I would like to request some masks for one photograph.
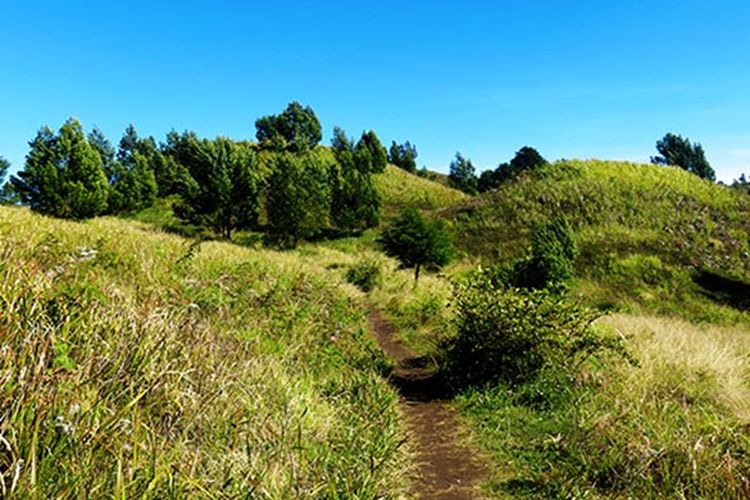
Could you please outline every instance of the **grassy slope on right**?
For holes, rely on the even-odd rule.
[[[750,198],[728,188],[710,183],[679,169],[619,162],[591,161],[562,161],[505,184],[498,189],[445,210],[442,214],[452,221],[457,234],[456,242],[461,251],[489,263],[506,264],[526,253],[534,226],[560,216],[567,217],[574,229],[581,254],[576,265],[579,278],[576,291],[585,301],[599,306],[631,311],[644,310],[657,313],[674,313],[693,320],[735,322],[749,319],[730,307],[708,300],[693,279],[698,271],[716,273],[745,282],[750,281]]]

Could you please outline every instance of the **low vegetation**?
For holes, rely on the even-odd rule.
[[[395,394],[382,379],[388,364],[364,332],[364,314],[356,290],[307,254],[245,249],[225,243],[191,241],[114,219],[99,219],[83,224],[44,218],[19,208],[0,208],[0,283],[2,356],[0,360],[0,485],[3,497],[101,496],[167,498],[237,496],[331,498],[398,496],[403,489],[405,472]]]

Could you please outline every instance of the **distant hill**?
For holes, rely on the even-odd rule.
[[[576,266],[581,280],[578,289],[600,305],[622,305],[633,300],[663,312],[675,311],[700,320],[708,311],[697,303],[706,297],[744,309],[740,295],[750,278],[750,197],[726,187],[710,183],[680,169],[620,162],[594,161],[562,161],[525,175],[494,190],[444,210],[441,214],[452,222],[457,235],[456,244],[464,253],[492,263],[507,263],[526,253],[533,226],[559,216],[566,216],[574,229],[581,254]]]
[[[406,205],[412,205],[424,210],[442,209],[463,201],[469,198],[465,193],[446,186],[438,182],[426,179],[410,173],[392,165],[388,165],[384,173],[375,175],[375,184],[382,198],[384,212],[386,216],[394,213]]]

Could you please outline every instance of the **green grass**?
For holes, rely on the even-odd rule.
[[[650,317],[619,315],[603,319],[600,324],[624,334],[641,365],[637,367],[612,359],[586,367],[571,374],[550,373],[518,387],[497,386],[466,392],[456,400],[468,423],[478,434],[477,440],[492,456],[499,467],[487,487],[496,497],[561,498],[746,498],[750,492],[750,440],[745,429],[750,422],[750,369],[746,363],[750,348],[750,330],[713,327],[697,327],[689,323]]]
[[[496,190],[444,210],[441,214],[451,221],[457,234],[456,242],[460,250],[485,262],[506,264],[528,253],[529,239],[534,226],[563,215],[567,217],[574,229],[581,254],[576,264],[579,286],[574,291],[584,300],[599,307],[634,312],[643,311],[664,314],[676,313],[695,321],[719,321],[729,324],[749,321],[750,317],[706,299],[692,278],[699,269],[717,272],[750,283],[750,198],[734,190],[705,181],[680,169],[619,162],[591,161],[562,161],[505,184]]]
[[[419,177],[392,165],[388,165],[384,173],[375,175],[375,185],[382,199],[384,215],[388,218],[406,206],[413,206],[421,210],[435,210],[444,208],[468,199],[467,195],[461,192],[434,181]]]
[[[340,255],[331,250],[302,248],[291,254],[246,248],[219,242],[200,243],[149,229],[146,225],[108,218],[76,223],[45,218],[18,208],[0,208],[0,400],[0,497],[79,497],[210,498],[248,496],[264,498],[352,498],[397,497],[405,491],[407,470],[395,394],[381,378],[389,365],[365,332],[361,293],[328,266]]]

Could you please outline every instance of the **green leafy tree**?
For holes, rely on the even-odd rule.
[[[229,239],[234,229],[254,227],[257,223],[259,203],[255,152],[226,138],[218,138],[213,141],[205,139],[200,140],[193,134],[186,134],[181,153],[181,160],[189,175],[185,176],[181,195],[182,201],[175,205],[175,215],[188,222],[210,228]]]
[[[524,146],[518,151],[510,162],[501,164],[494,170],[483,171],[479,178],[478,187],[479,192],[485,192],[499,187],[502,183],[515,178],[525,171],[530,171],[544,166],[548,164],[547,160],[535,149],[528,146]]]
[[[4,182],[5,178],[7,175],[11,165],[9,161],[4,157],[0,156],[0,184],[3,188],[0,188],[0,203],[6,204],[13,203],[17,201],[14,189],[10,182]]]
[[[331,168],[331,221],[340,229],[349,231],[373,227],[378,224],[381,200],[373,182],[372,173],[383,170],[385,162],[384,151],[373,132],[364,134],[355,146],[342,129],[337,127],[334,131],[332,148],[336,162]]]
[[[135,128],[132,124],[127,127],[119,144],[117,160],[130,171],[135,168],[136,162],[134,158],[136,154],[140,155],[145,163],[147,168],[152,171],[157,188],[157,195],[163,197],[179,193],[184,170],[180,168],[175,159],[165,153],[158,147],[154,138],[150,137],[140,138]],[[150,178],[146,181],[150,183]]]
[[[677,166],[700,177],[711,181],[715,181],[715,172],[705,157],[705,153],[702,147],[699,143],[692,144],[689,139],[668,132],[664,137],[656,143],[656,149],[660,154],[651,158],[652,163],[662,165],[670,165]]]
[[[416,148],[408,141],[400,145],[393,140],[389,150],[389,162],[406,171],[412,173],[416,173],[417,169],[417,164],[416,159],[418,155]]]
[[[269,182],[267,200],[267,213],[270,236],[273,242],[283,247],[294,248],[301,240],[316,236],[329,225],[331,206],[331,192],[329,180],[330,168],[316,151],[300,155],[284,152],[275,156],[273,170]]]
[[[475,172],[475,168],[471,161],[463,157],[460,153],[456,153],[455,159],[451,163],[449,169],[449,182],[452,187],[470,194],[476,194],[478,181]]]
[[[256,137],[262,147],[278,151],[287,151],[295,153],[303,153],[310,150],[321,141],[322,137],[321,125],[315,113],[309,106],[304,107],[296,101],[290,103],[282,114],[265,116],[256,120]]]
[[[83,219],[99,215],[106,210],[109,189],[101,158],[95,147],[87,139],[80,123],[74,119],[70,119],[60,129],[57,135],[45,126],[40,130],[34,140],[30,142],[30,151],[26,158],[24,169],[10,179],[23,204],[27,204],[35,211],[48,215],[64,218]]]
[[[110,211],[116,213],[142,209],[152,205],[155,200],[158,190],[155,173],[151,167],[151,161],[156,150],[155,144],[152,138],[140,140],[134,127],[130,124],[124,133],[117,150],[116,159],[112,148],[102,141],[96,141],[101,144],[98,148],[106,153],[105,170],[108,175],[111,188],[108,202]]]
[[[750,182],[747,178],[743,172],[739,178],[734,180],[731,187],[735,189],[745,193],[750,194]]]
[[[440,219],[433,222],[426,220],[413,206],[402,209],[395,221],[383,231],[379,241],[386,253],[391,256],[398,258],[404,267],[415,267],[415,282],[418,280],[421,268],[438,269],[449,262],[453,256],[453,248],[451,239],[444,222]]]

